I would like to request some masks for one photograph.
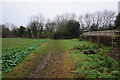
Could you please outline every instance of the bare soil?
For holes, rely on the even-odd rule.
[[[75,76],[72,72],[73,69],[74,71],[74,63],[68,59],[71,57],[65,53],[55,53],[57,54],[53,54],[50,60],[49,61],[49,62],[46,66],[42,71],[40,75],[40,78],[75,78]]]
[[[51,53],[48,53],[43,59],[41,63],[41,65],[40,63],[33,74],[31,74],[31,78],[39,78],[40,73],[43,68],[44,68],[47,63],[48,60],[50,59]]]

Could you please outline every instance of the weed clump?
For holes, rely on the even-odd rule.
[[[119,76],[120,76],[119,72],[118,63],[113,59],[108,56],[108,53],[110,48],[105,49],[107,48],[105,48],[101,45],[89,45],[83,44],[85,45],[76,45],[70,55],[72,56],[72,60],[76,61],[76,65],[74,73],[78,75],[81,78],[120,78]],[[76,59],[77,57],[77,61]]]

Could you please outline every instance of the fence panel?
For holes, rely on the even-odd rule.
[[[86,39],[91,41],[94,42],[98,43],[99,44],[103,44],[107,46],[113,46],[111,47],[118,46],[120,47],[120,31],[116,30],[109,30],[105,31],[97,31],[87,32],[83,33],[84,39],[86,35]]]

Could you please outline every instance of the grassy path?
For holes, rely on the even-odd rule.
[[[68,67],[69,67],[71,66],[66,63],[68,63],[67,60],[64,59],[68,58],[64,56],[66,56],[66,52],[76,44],[76,41],[74,40],[54,40],[52,41],[46,45],[48,48],[46,48],[47,52],[47,54],[40,65],[37,67],[33,75],[32,74],[32,78],[40,78],[38,77],[43,78],[56,78],[61,77],[59,78],[64,77],[71,77],[71,75],[72,75],[68,69]]]
[[[76,40],[57,40],[53,41],[54,43],[54,44],[49,52],[53,54],[52,55],[46,65],[41,71],[39,74],[39,77],[42,78],[71,78],[69,77],[73,78],[75,76],[70,72],[73,66],[73,63],[68,60],[69,58],[70,57],[66,54],[68,50],[72,48],[76,43]]]
[[[30,54],[20,63],[14,67],[13,66],[13,71],[8,72],[4,74],[2,74],[6,77],[4,78],[32,78],[30,77],[34,78],[38,77],[42,78],[41,77],[47,78],[64,77],[65,77],[66,74],[67,78],[68,77],[72,74],[67,73],[66,71],[70,69],[67,69],[72,63],[71,64],[67,62],[66,52],[70,49],[76,44],[77,44],[78,41],[76,40],[52,40],[42,45],[36,50],[35,50]],[[48,59],[44,59],[49,54],[50,52],[50,55]],[[63,77],[63,74],[61,73],[65,73],[65,74]],[[46,74],[47,73],[49,74]]]

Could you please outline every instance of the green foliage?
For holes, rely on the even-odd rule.
[[[27,37],[29,38],[32,38],[32,34],[30,28],[27,29],[27,35],[28,33]]]
[[[88,40],[88,36],[84,35],[82,37],[84,40]]]
[[[36,39],[30,39],[16,38],[3,38],[2,41],[2,49],[10,48],[15,47],[19,45],[28,45],[32,43],[32,42],[38,40]],[[8,45],[8,43],[9,43],[9,44]]]
[[[110,30],[114,30],[115,28],[115,26],[110,24],[109,25],[108,29]]]
[[[32,32],[33,36],[33,38],[37,38],[38,33],[37,26],[37,22],[33,21],[35,22],[33,22],[30,24],[30,28]]]
[[[37,49],[37,47],[38,47],[45,42],[49,40],[50,39],[43,39],[39,40],[32,40],[31,43],[27,44],[20,44],[14,47],[8,48],[3,49],[2,52],[2,71],[7,72],[12,70],[12,66],[14,66],[21,61],[33,50]],[[28,39],[27,41],[29,41]]]
[[[92,24],[90,28],[91,31],[97,31],[98,29],[98,25],[94,24]]]
[[[10,33],[9,27],[8,29],[5,25],[1,25],[3,26],[0,26],[2,29],[2,38],[4,38],[9,37]]]
[[[89,45],[84,43],[83,45],[79,45],[79,44],[74,47],[75,50],[71,51],[71,54],[69,54],[73,57],[72,58],[71,60],[75,60],[76,62],[76,67],[75,74],[76,74],[81,78],[119,78],[119,72],[118,63],[113,59],[108,56],[108,53],[110,48],[107,48],[107,50],[104,46],[100,45],[98,45],[92,44],[94,45]],[[95,54],[88,55],[84,54],[84,50],[85,51],[89,52],[87,51],[91,50],[97,53]],[[77,57],[77,61],[76,59]]]
[[[120,28],[120,13],[119,13],[115,21],[115,29],[118,28]]]
[[[79,41],[83,41],[83,38],[81,34],[79,37]]]
[[[67,32],[68,30],[67,34],[73,38],[79,37],[79,26],[80,26],[79,22],[78,22],[74,20],[70,20],[68,21],[66,27],[67,25]]]
[[[21,25],[18,31],[18,36],[20,37],[24,37],[26,32],[26,28],[22,26]]]
[[[87,45],[83,44],[85,45],[77,44],[78,45],[74,46],[74,49],[81,50],[81,51],[93,49],[98,49],[100,47],[97,45],[91,45],[93,46],[89,45]]]
[[[80,30],[79,26],[80,26],[79,22],[78,22],[75,20],[70,20],[68,21],[62,21],[58,24],[57,28],[58,27],[55,32],[53,36],[54,39],[58,39],[61,38],[63,39],[68,38],[66,39],[73,38],[78,38],[79,36],[79,31],[80,33],[79,29]]]

